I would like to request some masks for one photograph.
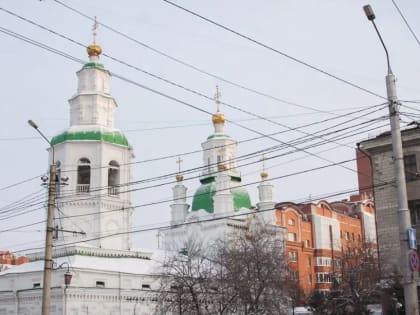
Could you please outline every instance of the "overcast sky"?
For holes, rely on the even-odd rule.
[[[386,64],[385,54],[372,25],[361,10],[366,1],[239,0],[185,1],[172,0],[177,4],[249,37],[267,46],[263,47],[160,0],[119,1],[89,0],[60,0],[69,6],[144,44],[135,43],[103,26],[99,27],[97,40],[106,54],[183,87],[179,88],[103,56],[101,60],[110,71],[208,112],[214,112],[216,108],[213,101],[192,93],[188,89],[212,97],[218,84],[222,95],[221,100],[242,110],[221,105],[226,118],[247,128],[227,122],[226,132],[239,141],[278,132],[275,136],[240,143],[238,155],[250,154],[273,146],[282,146],[267,155],[266,165],[274,186],[274,200],[300,202],[358,188],[354,161],[302,174],[279,178],[284,175],[354,159],[356,143],[385,130],[388,120],[378,120],[388,112],[378,105],[384,103]],[[76,91],[76,72],[81,68],[80,64],[5,34],[9,30],[37,41],[82,60],[87,60],[85,49],[6,12],[0,10],[1,66],[0,161],[2,171],[0,179],[0,230],[45,220],[45,210],[38,206],[41,189],[39,177],[48,170],[47,145],[27,124],[28,119],[34,119],[49,138],[69,127],[69,106],[67,101]],[[184,154],[201,149],[201,144],[213,130],[210,115],[114,77],[111,81],[111,92],[118,104],[116,126],[125,132],[134,149],[136,162],[178,154],[182,156],[184,170],[202,165],[202,153]],[[398,96],[402,101],[420,100],[420,46],[408,29],[391,0],[375,0],[370,2],[376,13],[376,21],[390,53],[392,68],[398,79]],[[92,21],[53,0],[39,1],[1,0],[1,7],[88,46],[92,40]],[[27,250],[44,245],[44,223],[0,234],[0,248],[11,250]],[[167,224],[169,219],[169,203],[161,203],[155,206],[136,207],[133,219],[133,229]],[[177,171],[176,158],[134,164],[133,180],[141,180]],[[172,196],[172,183],[158,188],[138,190],[132,194],[133,206],[165,200]],[[420,2],[408,0],[395,0],[414,32],[420,37]],[[321,134],[334,129],[340,138],[321,146],[318,140],[297,145],[299,149],[311,147],[294,153],[297,147],[283,145],[308,134]],[[261,169],[260,155],[253,155],[241,169],[244,184],[258,182]],[[132,234],[135,247],[155,248],[157,244],[156,232]],[[418,104],[404,102],[401,111],[408,115],[403,117],[403,126],[419,116]],[[199,185],[198,179],[188,180],[194,174],[186,176],[185,184],[191,195]],[[257,202],[256,183],[247,187],[253,203]],[[355,87],[308,67],[315,67],[359,87]],[[326,198],[331,201],[345,199],[349,194]],[[164,54],[194,67],[189,67],[164,56]],[[18,207],[10,207],[23,198],[25,203]],[[12,187],[6,187],[32,178],[36,178]],[[152,182],[161,185],[170,181]],[[24,215],[7,218],[27,211]],[[325,140],[334,135],[323,135]]]

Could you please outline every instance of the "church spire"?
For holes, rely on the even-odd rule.
[[[216,113],[212,116],[212,121],[214,126],[215,132],[216,133],[223,133],[224,131],[224,126],[225,118],[223,113],[221,112],[220,111],[220,106],[221,102],[220,100],[221,94],[219,90],[219,88],[216,84],[216,92],[214,96],[214,99],[216,103],[217,109]]]
[[[173,192],[173,204],[171,204],[171,225],[175,225],[184,223],[188,212],[189,206],[186,201],[186,197],[187,189],[183,184],[183,177],[181,173],[181,166],[182,160],[179,156],[176,162],[178,165],[178,173],[176,176],[176,185],[172,188]]]
[[[96,42],[97,33],[98,23],[95,15],[94,23],[92,29],[93,43],[87,47],[87,51],[89,58],[90,61],[95,62],[99,60],[99,56],[102,52],[102,48],[98,45],[97,46]]]
[[[275,220],[275,214],[274,210],[275,206],[275,202],[273,200],[273,186],[268,180],[268,172],[266,171],[266,167],[265,163],[266,159],[263,154],[261,161],[262,161],[262,170],[260,174],[261,181],[257,188],[259,193],[259,201],[257,204],[257,209],[262,213],[262,217],[266,223],[272,224]]]

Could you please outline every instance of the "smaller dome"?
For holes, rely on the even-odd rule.
[[[260,174],[260,175],[262,179],[266,179],[268,176],[268,172],[264,171],[263,170]]]
[[[212,116],[212,119],[213,123],[217,124],[219,123],[223,123],[225,122],[225,118],[223,113],[218,112]]]
[[[178,174],[177,176],[176,174],[176,178],[177,182],[179,182],[183,180],[183,175]]]
[[[99,45],[95,44],[92,44],[87,47],[87,52],[89,56],[98,56],[102,53],[102,49]]]

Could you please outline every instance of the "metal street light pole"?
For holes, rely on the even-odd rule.
[[[48,143],[52,151],[52,161],[50,165],[49,176],[48,204],[47,213],[47,222],[45,244],[44,270],[43,275],[43,282],[42,305],[42,315],[50,315],[51,291],[51,278],[53,266],[52,252],[54,225],[55,196],[56,187],[56,168],[55,161],[54,148],[50,141],[39,129],[37,124],[33,120],[28,120],[28,124],[36,130]]]
[[[403,278],[403,282],[405,306],[405,311],[407,315],[418,315],[419,311],[418,307],[417,286],[413,273],[410,269],[409,262],[409,256],[410,250],[408,240],[408,230],[412,228],[411,225],[410,213],[408,207],[406,184],[404,166],[402,143],[401,137],[399,107],[396,91],[396,79],[391,69],[388,51],[374,21],[375,15],[370,5],[363,6],[363,8],[367,17],[372,23],[385,51],[387,60],[388,71],[386,77],[387,96],[389,104],[389,110],[391,130],[393,156],[394,160],[394,174],[396,182],[398,210],[400,251],[400,268]]]

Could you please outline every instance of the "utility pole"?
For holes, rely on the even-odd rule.
[[[54,227],[55,194],[56,188],[56,169],[54,151],[54,147],[48,139],[39,129],[37,124],[33,121],[29,119],[28,124],[36,130],[49,144],[52,151],[52,160],[50,165],[49,176],[48,202],[47,213],[47,222],[45,244],[44,269],[43,274],[42,308],[42,315],[50,315],[51,293],[51,277],[53,268],[52,251]]]
[[[410,214],[408,207],[404,162],[400,125],[399,105],[396,90],[396,79],[391,69],[389,57],[387,49],[376,25],[374,21],[375,15],[370,5],[363,6],[363,8],[367,17],[372,23],[386,53],[388,70],[386,77],[387,99],[388,99],[392,142],[392,147],[394,163],[394,173],[396,184],[398,209],[397,209],[399,225],[400,257],[400,271],[402,274],[402,282],[404,290],[405,314],[410,315],[419,315],[417,291],[417,286],[413,271],[410,270],[409,261],[409,256],[410,250],[408,240],[408,230],[412,228]]]

